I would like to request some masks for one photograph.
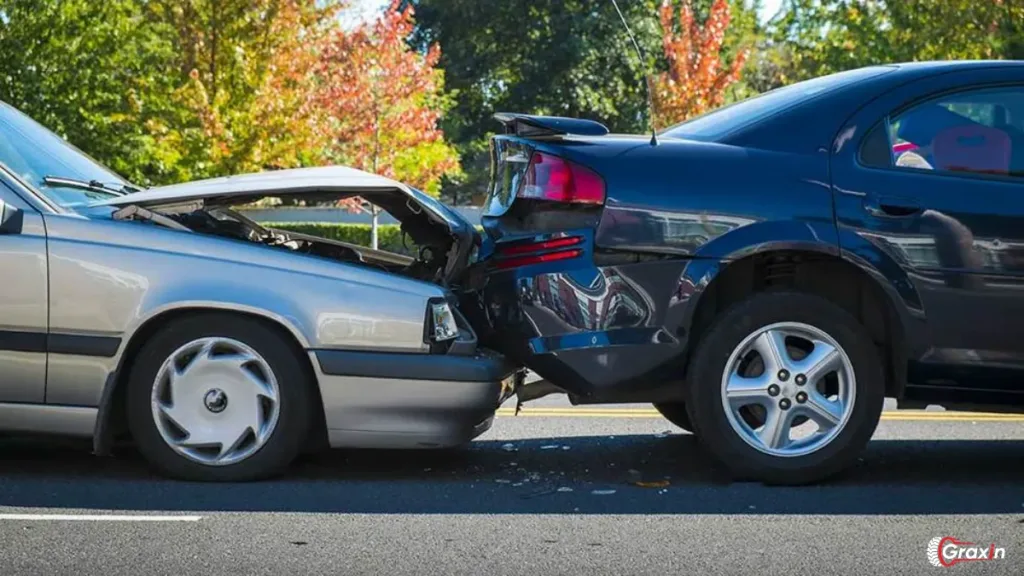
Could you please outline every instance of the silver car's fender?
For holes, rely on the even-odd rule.
[[[103,429],[106,410],[126,356],[141,345],[135,335],[150,333],[153,323],[182,310],[209,309],[226,310],[261,316],[288,331],[301,349],[333,349],[426,352],[424,325],[429,299],[445,296],[441,287],[362,266],[297,254],[286,249],[168,229],[144,223],[82,218],[74,215],[46,214],[50,284],[50,334],[72,335],[82,346],[49,354],[46,403],[101,408],[96,429]]]

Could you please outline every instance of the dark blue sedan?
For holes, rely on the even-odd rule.
[[[706,448],[739,477],[786,484],[816,482],[853,463],[876,429],[885,397],[896,397],[901,407],[918,408],[931,404],[970,410],[1024,410],[1024,62],[933,62],[863,68],[791,85],[684,122],[656,135],[614,135],[594,121],[509,114],[498,115],[505,131],[492,140],[492,174],[483,221],[486,234],[464,301],[483,342],[541,374],[550,390],[564,392],[577,404],[652,402],[669,420],[695,433]]]

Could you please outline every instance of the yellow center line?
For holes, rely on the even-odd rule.
[[[663,418],[655,409],[626,408],[558,407],[535,407],[533,408],[523,408],[517,416],[524,417],[562,417],[607,418]],[[1024,415],[1013,414],[959,412],[889,411],[883,413],[881,419],[885,421],[931,421],[1024,422]],[[515,410],[511,408],[502,408],[497,411],[498,416],[515,416]]]

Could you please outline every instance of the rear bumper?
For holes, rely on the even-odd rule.
[[[579,261],[539,265],[491,273],[479,294],[465,295],[461,307],[485,345],[530,368],[552,384],[566,390],[578,403],[672,401],[682,397],[686,347],[692,304],[699,288],[687,276],[687,260],[663,260],[602,267]]]
[[[482,351],[466,355],[415,354],[329,350],[315,350],[310,353],[317,376],[323,402],[330,445],[334,447],[377,448],[442,448],[466,443],[490,428],[497,407],[513,393],[522,372],[498,354]]]

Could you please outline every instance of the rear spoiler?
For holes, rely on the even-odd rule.
[[[603,136],[609,134],[609,129],[601,123],[590,120],[561,117],[542,116],[514,113],[496,113],[493,117],[503,124],[506,134],[512,134],[528,138],[535,138],[554,137],[568,135],[591,136]]]

